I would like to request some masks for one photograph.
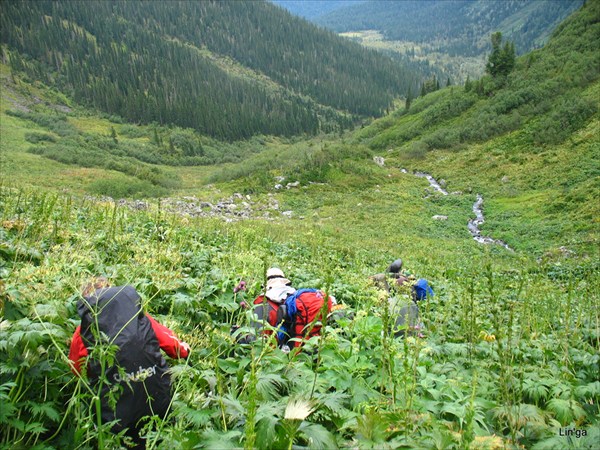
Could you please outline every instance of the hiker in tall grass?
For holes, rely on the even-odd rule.
[[[253,307],[254,320],[251,321],[251,326],[256,330],[256,335],[247,334],[243,335],[239,335],[236,339],[238,343],[245,344],[255,341],[257,335],[267,336],[271,336],[283,323],[285,319],[284,314],[285,308],[281,308],[285,301],[287,296],[294,293],[295,289],[291,287],[291,281],[286,278],[282,270],[278,268],[273,267],[268,269],[266,275],[267,280],[264,293],[257,296],[253,302]],[[235,333],[240,327],[235,325],[232,329],[232,333]],[[280,344],[277,335],[276,342]],[[244,303],[245,307],[249,306]]]
[[[402,270],[403,264],[402,259],[397,259],[388,266],[386,273],[374,275],[370,277],[371,281],[380,289],[386,292],[388,296],[388,304],[392,315],[396,317],[393,330],[395,337],[401,337],[405,335],[407,331],[411,334],[421,335],[420,331],[423,326],[419,318],[419,313],[418,302],[434,296],[433,290],[426,279],[417,279],[410,273]]]
[[[271,327],[278,328],[282,325],[285,319],[285,307],[282,308],[288,296],[295,293],[296,289],[291,286],[292,282],[286,278],[282,270],[275,267],[273,267],[267,270],[267,279],[265,293],[259,296],[254,300],[255,312],[260,320],[266,320]],[[261,331],[269,336],[272,332],[272,330],[265,329]]]
[[[376,286],[389,292],[390,292],[390,287],[388,282],[392,280],[396,280],[396,285],[403,285],[412,275],[408,272],[403,270],[403,263],[402,259],[398,258],[388,266],[385,273],[379,273],[370,277],[370,279],[374,282]]]
[[[124,430],[138,448],[145,448],[139,432],[143,424],[143,418],[154,415],[164,418],[169,410],[172,398],[170,377],[167,364],[160,350],[164,350],[171,358],[187,358],[190,351],[188,344],[179,340],[172,331],[143,312],[140,296],[132,286],[111,286],[106,278],[100,276],[82,288],[82,298],[77,305],[78,313],[81,318],[81,325],[76,328],[70,347],[69,357],[72,362],[72,369],[78,375],[87,375],[92,389],[97,392],[98,402],[96,412],[103,424],[112,423],[112,432],[119,433]]]
[[[389,265],[385,273],[381,273],[371,276],[370,279],[377,287],[389,293],[392,291],[390,284],[394,287],[410,287],[412,299],[416,302],[426,299],[428,297],[433,297],[434,293],[428,281],[422,278],[418,279],[408,271],[403,270],[403,260],[399,258]]]
[[[320,336],[324,325],[335,304],[337,304],[335,297],[328,295],[321,290],[314,288],[305,288],[296,290],[292,293],[287,294],[284,305],[284,321],[278,334],[279,341],[285,345],[291,347],[301,347],[304,341],[316,336]],[[275,285],[272,289],[277,289],[280,281],[275,281]]]
[[[325,294],[317,289],[301,289],[297,290],[291,286],[291,281],[287,279],[281,269],[274,267],[267,269],[267,280],[265,292],[257,297],[254,301],[254,309],[255,319],[252,324],[258,333],[269,336],[275,332],[277,345],[284,351],[289,351],[290,347],[297,347],[301,345],[302,340],[315,336],[320,335],[323,320],[331,311],[336,299],[332,296],[328,296],[325,303]],[[238,337],[238,342],[243,343],[251,342],[254,338],[250,336]]]

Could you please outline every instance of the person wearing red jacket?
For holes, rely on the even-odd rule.
[[[149,320],[158,340],[159,347],[170,357],[175,359],[188,357],[190,349],[189,345],[185,342],[179,340],[174,333],[170,329],[156,321],[153,317],[146,313],[145,315]],[[77,326],[72,338],[69,353],[69,358],[72,363],[72,369],[75,374],[81,375],[81,363],[88,355],[88,351],[81,336],[81,326]]]
[[[143,448],[143,442],[138,434],[143,423],[142,419],[150,415],[166,416],[172,399],[170,377],[167,364],[160,350],[164,350],[171,358],[188,358],[190,347],[178,339],[172,331],[143,312],[139,295],[132,286],[120,286],[110,287],[106,279],[99,278],[85,288],[77,307],[82,324],[75,329],[69,352],[73,372],[79,375],[85,373],[89,379],[91,387],[99,390],[98,395],[101,400],[101,419],[103,423],[114,422],[113,432],[125,430],[139,448]],[[106,356],[102,353],[111,346],[116,346],[113,365],[106,364]],[[110,398],[115,393],[114,384],[122,385],[116,401]],[[86,364],[83,371],[82,363]]]
[[[258,326],[263,326],[262,321],[268,322],[270,326],[277,330],[277,343],[283,351],[289,351],[291,347],[300,347],[302,341],[321,334],[323,314],[329,314],[333,305],[336,301],[332,295],[325,298],[325,294],[321,291],[316,289],[303,289],[297,290],[291,286],[291,281],[285,277],[283,272],[278,268],[270,268],[267,272],[267,284],[264,296],[260,296],[254,301],[255,307],[254,311],[259,319]],[[263,334],[271,334],[273,329],[263,329]],[[266,305],[267,311],[263,310]],[[295,338],[294,342],[289,340]]]

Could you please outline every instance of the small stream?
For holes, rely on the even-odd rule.
[[[482,236],[481,232],[479,228],[485,221],[483,213],[483,208],[484,198],[479,194],[477,194],[476,201],[473,205],[472,209],[476,217],[468,221],[467,227],[474,240],[482,244],[494,244],[502,246],[508,250],[513,251],[504,241],[491,238],[492,237]],[[414,176],[421,178],[426,178],[432,187],[437,191],[444,195],[448,195],[447,191],[441,187],[439,183],[429,174],[422,172],[413,172]],[[401,173],[408,173],[407,169],[401,169]]]
[[[492,237],[482,236],[479,228],[485,221],[483,214],[483,206],[484,198],[479,194],[477,194],[477,199],[474,204],[472,209],[477,218],[469,220],[467,226],[469,231],[477,242],[484,244],[495,244],[500,245],[509,250],[514,251],[504,241],[491,238]]]
[[[432,187],[437,191],[443,194],[444,195],[448,195],[448,192],[440,186],[440,184],[429,174],[421,172],[414,172],[414,176],[421,178],[426,178],[429,182],[431,186]]]

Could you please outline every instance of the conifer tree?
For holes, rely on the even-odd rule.
[[[412,90],[409,88],[406,99],[405,104],[405,110],[408,111],[409,111],[412,101]]]
[[[116,131],[114,127],[112,125],[111,128],[111,137],[116,145],[117,143],[118,145],[118,139]]]
[[[491,35],[492,51],[488,58],[486,65],[486,72],[495,78],[508,75],[513,69],[515,65],[515,57],[516,59],[514,44],[511,42],[505,42],[503,47],[502,44],[502,32],[496,32]]]

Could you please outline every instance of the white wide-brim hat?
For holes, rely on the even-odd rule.
[[[269,290],[277,286],[287,286],[291,284],[290,280],[286,278],[282,270],[276,267],[272,267],[267,270],[266,276],[267,278],[266,289]]]
[[[266,275],[267,279],[276,278],[284,278],[285,276],[282,270],[276,267],[272,267],[267,270]]]

